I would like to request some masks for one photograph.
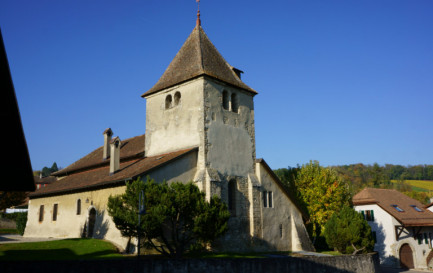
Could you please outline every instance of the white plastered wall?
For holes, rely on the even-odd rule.
[[[146,123],[145,156],[152,156],[192,147],[198,147],[201,141],[201,136],[203,133],[203,78],[199,78],[159,92],[146,98]],[[168,95],[171,95],[173,99],[173,107],[165,110],[165,100]],[[180,92],[181,96],[180,103],[174,106],[174,97],[176,92]]]
[[[84,226],[88,218],[88,212],[91,207],[95,208],[97,212],[94,233],[94,238],[106,239],[116,244],[121,248],[126,248],[127,239],[121,236],[120,232],[116,229],[114,224],[106,209],[108,198],[111,195],[122,194],[125,190],[125,186],[110,188],[84,192],[32,199],[29,202],[29,208],[27,224],[25,230],[24,237],[42,237],[65,238],[74,238],[81,237]],[[53,208],[54,204],[58,204],[57,220],[53,222]],[[44,214],[43,221],[39,221],[40,205],[44,205]],[[81,214],[77,216],[77,200],[81,198]]]

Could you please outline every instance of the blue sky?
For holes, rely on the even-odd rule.
[[[372,0],[234,1],[225,0],[215,1],[203,0],[201,4],[202,26],[215,46],[230,64],[245,71],[242,80],[260,93],[255,98],[256,138],[257,156],[265,159],[272,168],[294,166],[316,159],[324,166],[358,163],[401,164],[406,165],[433,164],[433,1]],[[155,84],[195,26],[196,4],[194,0],[174,0],[116,1],[112,0],[72,1],[41,0],[37,1],[3,0],[0,4],[0,22],[33,168],[37,170],[56,161],[59,166],[65,167],[103,144],[103,130],[109,126],[122,139],[145,133],[145,100],[139,96]]]

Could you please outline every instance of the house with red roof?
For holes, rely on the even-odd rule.
[[[234,251],[271,250],[283,251],[314,250],[303,223],[305,215],[264,160],[256,158],[254,114],[254,98],[258,93],[241,80],[242,71],[229,65],[208,38],[198,18],[196,26],[157,83],[142,95],[146,102],[146,134],[130,138],[114,137],[111,128],[104,130],[101,146],[65,168],[52,174],[57,180],[30,195],[28,220],[24,237],[51,237],[62,238],[85,237],[103,238],[112,241],[124,249],[129,238],[123,238],[106,211],[108,196],[123,193],[127,182],[140,178],[144,180],[148,176],[158,182],[167,181],[193,182],[206,194],[206,198],[216,195],[227,203],[230,211],[229,230],[218,242],[218,249]]]
[[[362,214],[371,227],[376,242],[374,250],[379,253],[381,264],[388,266],[399,267],[427,269],[432,267],[433,252],[431,251],[433,246],[433,213],[425,208],[423,204],[416,200],[411,198],[396,190],[386,189],[366,188],[353,197],[353,201],[354,209]]]

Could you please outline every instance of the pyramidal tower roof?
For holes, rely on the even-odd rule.
[[[162,76],[154,86],[141,96],[144,97],[194,78],[204,75],[211,77],[254,94],[254,96],[257,92],[242,82],[240,78],[235,72],[232,66],[229,65],[208,38],[201,26],[199,20],[197,24]]]

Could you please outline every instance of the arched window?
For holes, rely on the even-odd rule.
[[[76,214],[79,215],[81,215],[81,199],[78,199],[77,202],[77,210]]]
[[[225,110],[229,110],[229,95],[227,91],[225,89],[223,92],[223,107]]]
[[[174,96],[174,105],[176,106],[180,103],[181,97],[181,96],[180,92],[176,92]]]
[[[165,100],[165,109],[168,109],[172,107],[172,97],[171,95],[167,95],[166,99]]]
[[[237,188],[236,181],[234,180],[230,180],[228,184],[228,208],[232,216],[235,216],[236,214],[236,194]]]
[[[233,112],[237,113],[238,111],[238,103],[237,96],[234,92],[231,96],[231,104],[232,108],[231,106]]]

